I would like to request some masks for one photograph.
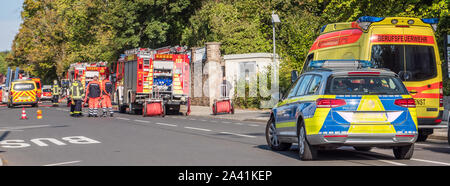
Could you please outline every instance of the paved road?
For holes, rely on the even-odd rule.
[[[85,117],[79,119],[68,117],[68,107],[40,107],[44,112],[42,120],[36,120],[36,108],[26,108],[29,120],[20,120],[21,108],[10,109],[0,106],[0,155],[7,161],[7,165],[46,165],[50,166],[65,165],[176,165],[233,165],[237,166],[246,165],[334,165],[357,166],[363,165],[392,166],[415,165],[450,166],[450,147],[445,141],[433,140],[416,144],[414,157],[410,160],[395,160],[391,149],[381,149],[377,148],[367,153],[358,152],[349,147],[344,147],[336,150],[320,152],[319,160],[306,162],[298,160],[296,145],[290,151],[282,152],[276,152],[269,150],[266,144],[264,134],[265,125],[260,123],[195,116],[188,117],[172,115],[164,117],[146,117],[124,114],[116,114],[114,118],[91,118]]]

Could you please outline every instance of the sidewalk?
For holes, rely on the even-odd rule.
[[[263,110],[253,110],[239,109],[235,109],[235,114],[226,114],[212,115],[212,110],[210,107],[202,106],[191,106],[191,115],[194,116],[203,116],[224,119],[229,119],[243,121],[249,121],[258,122],[262,124],[266,124],[269,119],[270,110],[269,109]],[[428,137],[431,139],[447,140],[448,136],[447,135],[447,128],[444,128],[440,129],[435,129],[433,134]],[[447,125],[446,117],[442,123]]]
[[[263,123],[266,124],[269,119],[270,114],[270,110],[269,109],[265,110],[253,110],[235,109],[235,113],[233,114],[223,114],[213,115],[212,112],[212,108],[204,106],[191,106],[191,114],[189,115],[196,116],[205,116],[223,119],[229,119],[243,121],[251,121]]]

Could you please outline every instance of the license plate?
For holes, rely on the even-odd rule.
[[[25,99],[27,99],[31,98],[27,96],[23,96],[19,98],[23,100]]]
[[[415,101],[416,105],[421,106],[425,105],[425,100],[427,99],[415,99]]]
[[[387,121],[387,118],[385,113],[384,112],[380,113],[373,113],[367,112],[363,112],[361,113],[354,113],[353,116],[353,121],[360,122],[383,122]]]

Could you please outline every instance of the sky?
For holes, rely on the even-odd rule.
[[[0,51],[11,50],[12,41],[13,41],[16,34],[18,33],[21,22],[22,22],[20,14],[22,9],[23,0],[0,0],[1,4],[0,9]]]

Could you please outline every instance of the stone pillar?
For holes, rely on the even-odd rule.
[[[206,44],[206,52],[207,56],[206,63],[207,66],[204,69],[203,76],[204,80],[208,79],[207,80],[208,85],[204,86],[204,93],[205,95],[206,93],[209,98],[209,106],[213,106],[214,100],[220,98],[220,85],[222,81],[222,70],[221,66],[223,66],[222,57],[221,58],[220,47],[221,43],[217,42],[209,42],[207,43]]]

